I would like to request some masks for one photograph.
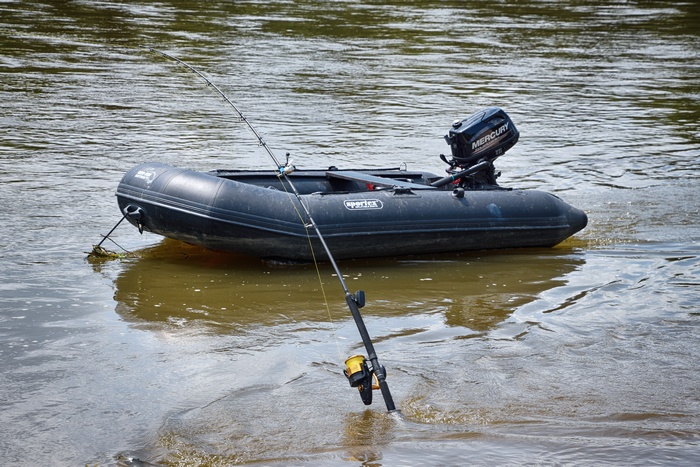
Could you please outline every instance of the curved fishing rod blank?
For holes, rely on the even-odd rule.
[[[142,47],[149,51],[160,55],[176,62],[197,75],[206,82],[208,86],[212,87],[235,111],[241,121],[246,124],[247,128],[251,131],[256,138],[260,146],[264,148],[275,164],[279,167],[281,167],[275,156],[269,148],[261,136],[243,114],[231,100],[212,82],[202,73],[187,63],[176,57],[161,51],[148,47]]]
[[[190,65],[178,58],[164,52],[148,47],[143,47],[148,51],[156,53],[181,65],[201,78],[221,96],[234,110],[240,119],[250,130],[275,164],[278,171],[277,176],[284,179],[287,183],[301,206],[308,220],[308,224],[312,227],[328,258],[334,270],[344,292],[347,305],[352,315],[361,337],[371,364],[370,369],[364,361],[358,368],[351,368],[349,364],[345,372],[352,387],[357,387],[366,406],[371,404],[372,379],[376,378],[388,411],[393,413],[396,409],[386,379],[386,369],[380,365],[376,352],[359,310],[364,304],[364,292],[360,291],[355,294],[350,293],[343,278],[339,268],[316,223],[288,175],[294,170],[288,158],[286,164],[282,166],[261,136],[234,103],[213,83],[202,73]],[[352,360],[353,356],[345,362]],[[360,374],[354,371],[358,370]]]

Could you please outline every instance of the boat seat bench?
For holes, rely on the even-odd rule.
[[[413,189],[436,189],[436,187],[390,178],[381,177],[356,171],[333,170],[326,172],[326,176],[330,178],[336,178],[346,180],[363,182],[378,186],[394,188],[395,187]]]

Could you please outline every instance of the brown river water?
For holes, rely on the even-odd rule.
[[[167,466],[282,465],[391,466],[448,465],[700,465],[700,40],[700,9],[693,1],[330,1],[27,1],[3,1],[0,10],[0,193],[0,459],[5,466],[130,465],[140,461]],[[338,264],[350,288],[368,294],[362,311],[400,413],[388,414],[378,391],[373,404],[365,407],[342,373],[344,358],[364,351],[338,281],[328,264],[282,264],[202,250],[121,225],[105,247],[134,252],[121,260],[86,260],[86,254],[120,218],[114,193],[122,174],[140,162],[157,161],[199,170],[274,167],[229,106],[192,72],[142,47],[167,51],[197,68],[233,100],[280,158],[289,151],[296,167],[387,167],[405,163],[409,169],[444,173],[439,155],[449,150],[443,138],[452,121],[494,104],[505,109],[521,131],[520,142],[496,162],[500,185],[550,191],[589,214],[589,227],[555,248],[343,261]]]

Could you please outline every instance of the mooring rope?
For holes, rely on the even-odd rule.
[[[111,258],[119,258],[125,255],[118,253],[105,249],[102,245],[107,239],[123,250],[127,255],[131,253],[116,242],[110,236],[127,216],[126,212],[123,216],[108,233],[109,234],[103,236],[102,240],[96,245],[93,245],[92,251],[88,253],[88,258],[92,257]]]

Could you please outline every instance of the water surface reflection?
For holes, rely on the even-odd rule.
[[[269,326],[300,321],[325,322],[348,317],[339,283],[328,263],[320,263],[318,271],[313,264],[276,263],[238,255],[210,251],[172,240],[164,240],[157,245],[137,252],[127,260],[114,282],[118,313],[124,319],[139,326],[205,326],[216,332],[227,333],[246,325]],[[349,288],[367,292],[367,304],[362,313],[369,316],[404,316],[416,313],[438,313],[444,316],[446,325],[466,328],[478,333],[486,332],[507,318],[513,310],[537,298],[539,293],[566,283],[565,275],[584,265],[582,257],[566,247],[553,249],[483,252],[449,256],[370,260],[341,262],[341,271]]]

